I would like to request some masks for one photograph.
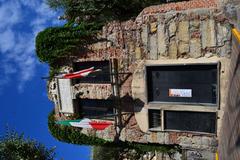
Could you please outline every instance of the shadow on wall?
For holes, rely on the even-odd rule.
[[[141,110],[144,106],[144,102],[139,99],[134,99],[128,94],[127,94],[121,98],[121,103],[122,111],[125,112],[140,112]]]

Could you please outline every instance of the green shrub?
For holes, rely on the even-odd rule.
[[[49,160],[53,160],[55,156],[55,148],[48,149],[42,144],[34,140],[27,138],[25,138],[23,134],[18,134],[17,132],[13,131],[8,131],[8,129],[5,135],[0,137],[0,159],[3,160]]]

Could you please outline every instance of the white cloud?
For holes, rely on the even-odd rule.
[[[56,12],[52,11],[54,10],[49,9],[49,8],[46,3],[41,3],[41,5],[36,8],[36,11],[39,16],[43,16],[48,18],[52,18],[56,16]]]
[[[13,74],[17,72],[17,70],[13,65],[8,63],[4,63],[3,65],[2,63],[2,67],[6,76],[8,74]]]
[[[0,79],[0,92],[4,87],[4,86],[14,79],[18,83],[17,88],[19,92],[23,92],[25,84],[31,80],[34,76],[36,71],[37,66],[39,63],[35,55],[35,37],[38,32],[42,30],[48,26],[57,24],[56,19],[57,19],[57,15],[54,11],[50,10],[46,4],[41,0],[0,0],[0,23],[1,21],[0,30],[0,58],[1,68],[0,77],[4,77]]]
[[[39,6],[39,4],[42,2],[38,0],[20,0],[20,3],[23,5],[31,8],[34,9]]]
[[[0,32],[1,37],[0,38],[0,50],[2,53],[6,52],[10,50],[14,47],[15,43],[15,39],[14,37],[15,37],[14,33],[11,29],[7,28],[9,29],[4,30],[6,31]]]
[[[0,23],[1,21],[0,29],[3,29],[7,27],[11,27],[16,24],[22,21],[22,12],[20,4],[16,1],[11,1],[11,0],[9,1],[4,1],[0,7]]]

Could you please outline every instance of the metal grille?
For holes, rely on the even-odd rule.
[[[149,119],[149,128],[159,128],[160,130],[161,126],[161,111],[159,110],[154,110],[150,109],[149,111],[148,109]]]

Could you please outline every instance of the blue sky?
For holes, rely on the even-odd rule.
[[[60,14],[50,10],[46,4],[41,0],[0,0],[0,80],[0,98],[1,102],[0,121],[0,134],[2,135],[6,130],[6,126],[20,133],[24,133],[26,136],[36,140],[44,144],[48,147],[52,147],[56,146],[57,159],[72,160],[86,160],[90,159],[90,147],[86,146],[80,146],[68,144],[56,141],[49,133],[47,127],[47,118],[48,114],[53,108],[53,104],[48,100],[46,92],[46,81],[42,80],[40,76],[46,76],[48,73],[48,65],[40,63],[35,55],[34,43],[36,34],[48,26],[55,26],[61,23],[57,18]]]

